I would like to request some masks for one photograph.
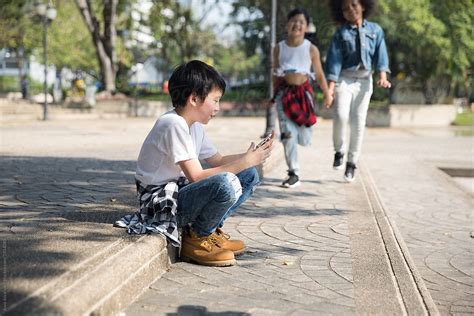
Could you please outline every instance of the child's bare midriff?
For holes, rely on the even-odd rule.
[[[304,83],[308,80],[308,76],[304,74],[297,73],[294,73],[290,74],[285,74],[282,78],[290,85],[300,85]]]

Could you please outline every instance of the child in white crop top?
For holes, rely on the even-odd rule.
[[[297,145],[307,146],[311,145],[312,131],[311,126],[315,123],[313,91],[309,79],[316,79],[324,94],[324,105],[329,106],[332,102],[332,97],[328,92],[328,86],[322,68],[318,48],[305,38],[305,34],[308,30],[308,25],[310,21],[309,14],[303,8],[295,8],[288,14],[287,31],[287,39],[280,42],[275,48],[273,54],[273,78],[275,90],[275,100],[279,120],[281,139],[284,146],[285,157],[288,167],[288,177],[283,181],[282,186],[290,188],[300,185],[299,176],[299,166],[297,154]]]

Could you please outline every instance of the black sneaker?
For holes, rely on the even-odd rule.
[[[294,172],[289,171],[288,173],[288,177],[283,181],[282,186],[288,188],[293,188],[298,186],[301,185],[301,181],[300,183],[299,178]]]
[[[285,180],[281,185],[285,187],[286,188],[293,188],[298,186],[301,184],[300,179],[293,171],[288,171],[288,176]]]
[[[355,177],[355,172],[356,166],[354,163],[348,162],[347,161],[345,173],[344,175],[344,179],[348,182],[350,182],[354,181]]]
[[[333,168],[336,170],[341,170],[343,167],[343,162],[344,154],[340,152],[336,152],[334,158]]]

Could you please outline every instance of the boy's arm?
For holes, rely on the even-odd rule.
[[[246,153],[235,155],[223,156],[217,154],[207,159],[207,161],[211,164],[212,168],[207,169],[203,169],[198,159],[193,159],[177,162],[190,182],[195,182],[206,178],[221,172],[231,172],[236,174],[246,169],[263,163],[270,155],[272,149],[273,139],[271,139],[267,144],[256,149],[253,142]]]
[[[216,167],[231,163],[235,161],[237,161],[243,157],[247,153],[235,154],[228,155],[222,156],[218,151],[217,153],[210,157],[206,159],[206,162],[210,164],[212,168],[213,167]],[[260,148],[258,147],[263,146],[274,139],[275,137],[275,133],[273,129],[271,134],[272,135],[270,135],[261,141],[255,148]]]
[[[222,156],[218,151],[214,156],[211,157],[206,159],[206,163],[207,162],[213,167],[215,167],[227,164],[242,158],[245,154],[235,154]]]
[[[324,95],[324,105],[329,108],[332,104],[333,100],[333,96],[329,93],[329,89],[321,64],[319,51],[317,47],[313,45],[311,45],[311,52],[310,50],[311,56],[313,69],[316,75],[316,79]]]

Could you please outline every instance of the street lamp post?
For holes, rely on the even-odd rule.
[[[48,45],[47,36],[48,26],[51,21],[55,19],[57,12],[53,5],[52,1],[50,0],[47,6],[42,2],[37,2],[35,6],[37,15],[39,16],[43,25],[43,29],[44,31],[43,35],[44,71],[44,91],[43,120],[48,120],[48,102],[47,97],[48,93],[47,82],[48,68],[47,70],[48,60],[48,51],[47,53]]]
[[[276,20],[277,0],[272,0],[271,13],[271,28],[270,51],[269,55],[270,57],[270,68],[269,91],[269,97],[271,100],[274,96],[273,75],[273,51],[275,47],[276,43]],[[269,135],[275,127],[276,116],[277,116],[276,110],[276,106],[273,104],[266,109],[266,126],[265,131],[262,137]]]

